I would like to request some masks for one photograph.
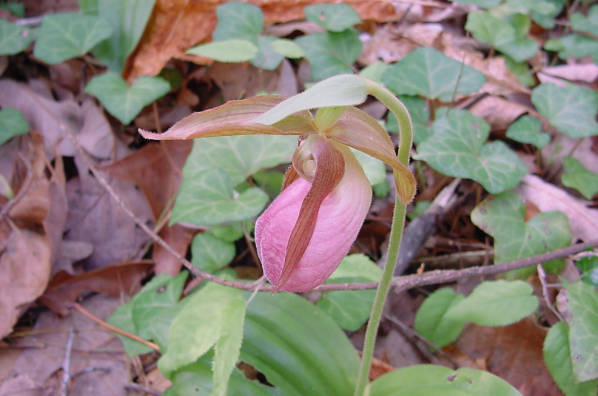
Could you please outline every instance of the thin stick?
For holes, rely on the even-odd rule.
[[[72,325],[69,330],[65,351],[65,355],[62,367],[63,367],[63,372],[61,386],[61,396],[67,396],[68,392],[68,385],[70,381],[70,370],[71,356],[74,338],[74,330]]]
[[[79,312],[88,318],[97,323],[101,326],[106,328],[121,335],[141,343],[159,352],[161,351],[158,345],[151,342],[143,339],[134,334],[130,333],[112,325],[95,316],[77,303],[73,303],[72,306],[74,308]]]
[[[546,280],[546,274],[541,264],[537,265],[538,276],[541,283],[542,289],[542,293],[545,301],[548,307],[553,313],[560,321],[565,322],[565,320],[561,314],[557,311],[551,302],[548,295],[548,290]]]

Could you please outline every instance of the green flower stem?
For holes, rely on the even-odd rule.
[[[370,367],[377,334],[384,306],[390,287],[397,261],[405,222],[406,206],[396,197],[390,239],[387,254],[387,261],[380,282],[377,289],[366,331],[360,368],[354,394],[356,396],[363,396],[368,382]],[[412,131],[412,123],[406,107],[387,89],[372,81],[367,80],[367,87],[368,93],[375,97],[394,113],[398,121],[400,134],[398,160],[406,166],[408,165],[413,136]]]

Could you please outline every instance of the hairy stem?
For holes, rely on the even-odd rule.
[[[369,373],[377,334],[384,306],[391,284],[399,253],[403,231],[405,223],[406,207],[397,196],[394,210],[386,264],[379,284],[376,293],[366,331],[361,363],[354,394],[356,396],[363,396],[368,383]],[[375,97],[394,113],[398,121],[400,135],[398,155],[398,159],[403,165],[408,166],[413,137],[411,119],[405,106],[389,91],[375,82],[367,80],[367,87],[368,93]]]

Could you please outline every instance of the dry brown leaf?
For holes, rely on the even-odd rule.
[[[124,74],[126,79],[133,80],[140,75],[154,75],[158,74],[170,58],[199,61],[199,57],[193,57],[185,54],[186,50],[199,43],[208,40],[217,23],[215,11],[218,6],[227,0],[198,1],[178,0],[157,0],[153,11],[144,33],[136,50],[128,59]],[[329,0],[251,0],[250,2],[261,7],[265,17],[265,24],[303,19],[303,7],[313,4],[329,3]],[[391,0],[347,0],[344,2],[355,8],[363,20],[371,20],[379,22],[397,20],[400,15],[396,10]]]
[[[169,227],[165,227],[159,234],[177,253],[184,257],[190,243],[196,231],[185,227],[179,224],[174,225]],[[159,244],[154,244],[153,253],[152,257],[155,264],[154,272],[157,274],[166,273],[173,275],[179,274],[182,264],[176,257],[166,250]]]
[[[74,303],[83,291],[92,291],[116,297],[126,294],[130,296],[140,289],[142,279],[146,277],[152,267],[151,261],[141,261],[126,264],[110,266],[99,269],[86,272],[76,275],[71,275],[65,272],[60,272],[56,274],[49,284],[47,289],[40,301],[58,315],[66,315],[69,310],[69,304]]]
[[[446,349],[444,350],[451,355],[457,353],[454,357],[459,360],[463,358],[458,353],[463,353],[478,365],[485,365],[490,372],[500,377],[514,386],[524,395],[557,395],[561,394],[544,364],[542,351],[543,343],[547,330],[538,326],[533,318],[527,318],[512,325],[500,327],[488,327],[472,325],[467,326],[454,346],[456,350]]]
[[[598,77],[598,65],[591,63],[585,64],[572,64],[556,66],[544,67],[539,73],[540,75],[544,74],[550,76],[568,80],[571,81],[579,81],[587,83],[593,83]]]
[[[529,110],[527,107],[521,104],[495,96],[489,95],[474,104],[469,110],[475,115],[482,118],[491,125],[491,130],[506,130],[512,122],[513,122],[520,116]]]

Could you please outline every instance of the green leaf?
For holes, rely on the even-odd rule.
[[[466,110],[450,109],[445,115],[436,119],[432,126],[433,135],[418,145],[418,152],[414,158],[425,161],[434,169],[449,176],[473,179],[483,185],[486,190],[493,194],[514,188],[527,172],[527,167],[507,145],[500,141],[485,143],[489,136],[490,126],[482,119],[475,116]]]
[[[450,309],[465,298],[463,295],[457,294],[450,288],[443,288],[436,291],[426,298],[418,310],[415,317],[414,328],[418,333],[437,347],[441,348],[455,341],[463,330],[466,320],[462,318],[455,317],[451,318],[446,316]]]
[[[260,8],[252,4],[244,2],[228,2],[217,7],[217,11],[218,22],[217,26],[213,33],[214,41],[219,41],[231,39],[243,39],[252,41],[257,45],[257,37],[262,32],[264,20],[263,14]]]
[[[567,396],[595,396],[597,393],[598,381],[577,382],[574,377],[569,344],[569,326],[563,322],[559,322],[551,327],[544,340],[543,351],[544,360],[545,364],[557,385]]]
[[[584,257],[578,260],[575,264],[582,273],[581,279],[588,284],[594,286],[598,286],[598,256],[590,256],[588,257]]]
[[[362,69],[359,73],[360,76],[376,82],[382,84],[382,75],[390,66],[386,62],[377,61]]]
[[[505,59],[505,63],[508,69],[515,77],[519,83],[527,87],[533,86],[536,82],[529,69],[529,68],[525,62],[516,62],[512,59],[506,55]]]
[[[470,295],[451,307],[446,314],[446,319],[458,321],[462,320],[469,321],[482,326],[505,326],[516,322],[533,313],[538,308],[538,300],[529,284],[520,280],[510,281],[498,280],[496,281],[486,281],[477,286]]]
[[[569,246],[572,238],[567,216],[561,212],[557,211],[544,212],[537,215],[525,223],[525,205],[522,199],[516,194],[512,192],[507,192],[496,196],[487,198],[474,209],[471,215],[472,222],[494,238],[495,263],[498,264],[512,260],[529,257]],[[564,264],[563,260],[553,260],[543,265],[550,272],[558,271]],[[519,270],[510,273],[510,277],[520,276],[525,278],[534,272],[536,268],[527,268]]]
[[[258,48],[250,41],[242,39],[231,39],[227,40],[217,41],[193,47],[185,52],[194,55],[208,57],[220,62],[241,62],[248,61],[254,58],[258,51]]]
[[[233,224],[222,226],[213,227],[207,231],[209,234],[213,235],[217,238],[223,240],[227,242],[234,242],[239,239],[243,237],[243,227],[242,223],[233,223]]]
[[[426,210],[430,208],[432,204],[432,202],[428,200],[419,200],[412,209],[410,209],[407,215],[410,221],[424,214]]]
[[[221,322],[220,324],[221,334],[214,347],[213,376],[213,390],[211,394],[215,396],[226,396],[228,381],[232,373],[240,353],[243,336],[243,332],[246,304],[242,298],[235,298],[228,303],[223,309]]]
[[[350,5],[340,3],[342,4],[331,4],[313,5],[305,7],[304,11],[306,19],[319,25],[329,31],[340,32],[361,22],[359,15]]]
[[[359,356],[345,334],[329,316],[306,300],[294,294],[288,293],[278,293],[274,295],[266,293],[258,293],[247,308],[244,337],[240,359],[250,364],[265,375],[268,381],[276,387],[281,395],[297,396],[308,395],[347,395],[352,394],[359,365]]]
[[[131,301],[132,305],[132,316],[136,331],[134,333],[145,339],[150,339],[155,341],[160,345],[161,349],[166,349],[169,328],[174,318],[178,311],[177,303],[182,292],[188,273],[183,271],[175,277],[167,274],[161,274],[157,275],[138,292]]]
[[[296,43],[303,49],[312,68],[312,77],[316,82],[338,74],[353,72],[353,64],[361,53],[362,48],[362,44],[355,29],[350,28],[340,32],[319,32],[300,37],[296,39]]]
[[[25,16],[25,5],[19,2],[7,1],[8,2],[4,2],[0,3],[0,9],[3,9],[8,11],[13,15],[20,18],[24,18]]]
[[[127,332],[135,334],[137,330],[134,323],[132,311],[133,305],[132,301],[131,301],[118,307],[106,320],[106,322]],[[152,351],[152,348],[130,338],[117,334],[118,337],[121,341],[127,355],[131,357],[141,354],[144,354]]]
[[[1,144],[16,136],[26,134],[29,130],[29,125],[27,121],[19,110],[10,107],[6,107],[0,110],[0,144]]]
[[[507,0],[506,5],[510,10],[526,15],[531,15],[534,21],[546,29],[552,29],[555,23],[554,18],[560,14],[567,0]]]
[[[212,273],[226,266],[231,262],[235,255],[235,245],[231,242],[225,241],[207,233],[200,233],[194,237],[191,245],[192,259],[192,264],[205,271]]]
[[[107,21],[99,17],[77,13],[61,13],[55,14],[45,15],[42,20],[42,24],[38,36],[34,51],[36,57],[49,64],[56,64],[64,61],[84,54],[91,50],[96,44],[111,36],[113,28],[111,24]]]
[[[517,37],[516,39],[506,44],[501,45],[496,48],[507,55],[517,62],[522,62],[533,57],[538,51],[539,47],[538,43],[534,40],[530,38],[526,37]]]
[[[550,135],[542,132],[541,122],[536,118],[525,114],[509,126],[506,133],[507,137],[521,143],[526,143],[535,145],[537,148],[541,148],[547,145],[550,141]]]
[[[570,17],[571,28],[576,31],[585,32],[589,33],[595,36],[598,36],[598,5],[593,5],[589,10],[587,17],[582,14],[577,12],[572,14]]]
[[[431,365],[416,365],[395,370],[378,378],[369,385],[369,396],[422,396],[435,395],[452,396],[481,395],[504,396],[522,396],[515,388],[497,376],[485,371],[463,368],[454,371],[446,367]]]
[[[578,190],[586,199],[590,200],[598,191],[598,175],[585,168],[578,160],[570,156],[566,156],[563,160],[564,171],[561,177],[562,185]]]
[[[106,65],[113,71],[121,74],[127,58],[137,45],[139,41],[151,14],[154,6],[155,0],[130,0],[126,1],[118,0],[98,0],[97,3],[91,2],[85,4],[85,8],[82,7],[83,13],[90,14],[96,9],[97,15],[110,22],[113,28],[113,34],[107,39],[101,42],[94,48],[92,52],[96,58]]]
[[[342,328],[349,331],[356,331],[367,321],[375,295],[375,290],[361,290],[357,291],[332,291],[324,292],[322,296],[318,301],[317,306],[332,317],[339,325]],[[377,265],[366,256],[361,254],[353,254],[345,257],[331,276],[326,283],[365,282],[379,282],[382,271]]]
[[[598,93],[586,87],[572,85],[566,88],[560,87],[551,83],[543,83],[537,87],[532,91],[531,100],[541,114],[548,119],[549,122],[560,131],[571,137],[576,138],[598,135],[598,123],[595,118],[598,111]]]
[[[558,57],[565,60],[569,58],[582,58],[586,56],[592,56],[595,63],[598,63],[598,40],[578,34],[570,34],[560,38],[547,40],[544,46],[545,50],[558,52]]]
[[[297,44],[293,40],[285,39],[274,39],[270,44],[273,50],[284,56],[288,58],[295,59],[305,57],[305,51]]]
[[[486,82],[483,74],[477,70],[445,55],[441,52],[431,47],[421,47],[408,54],[402,59],[391,67],[382,75],[382,79],[386,86],[396,94],[403,95],[420,95],[430,99],[438,99],[445,102],[453,101],[453,95],[457,93],[468,94],[476,91]]]
[[[34,36],[33,31],[21,26],[12,23],[3,19],[0,19],[0,55],[14,55],[26,49],[33,40]]]
[[[268,195],[272,200],[281,192],[284,176],[283,172],[273,171],[259,171],[252,175],[252,178],[255,180],[259,187],[263,189]]]
[[[568,309],[571,315],[569,338],[573,368],[575,380],[582,382],[597,379],[598,377],[598,293],[594,287],[582,282],[575,282],[565,286],[568,292]]]
[[[426,101],[418,97],[400,95],[399,99],[404,103],[408,110],[412,120],[414,137],[414,143],[418,144],[429,138],[433,134],[432,130],[428,125],[430,115],[428,105]],[[398,133],[398,124],[396,118],[392,112],[388,112],[388,121],[387,128],[389,132]]]
[[[371,185],[382,183],[386,178],[386,168],[385,164],[381,161],[362,152],[358,150],[351,148],[351,150],[359,162],[363,170]]]
[[[476,5],[481,8],[491,8],[495,7],[500,4],[501,0],[451,0],[451,2],[457,2],[462,4],[475,5]]]
[[[230,348],[229,357],[222,357],[216,350],[214,366],[222,364],[222,369],[229,366],[231,358],[236,362],[240,343],[238,339],[238,329],[232,328],[238,326],[242,327],[243,319],[239,318],[245,311],[239,307],[246,305],[239,290],[219,285],[214,283],[210,283],[187,298],[188,300],[171,324],[168,335],[168,348],[157,363],[161,372],[168,377],[176,370],[195,361],[218,343],[220,349]],[[216,361],[220,358],[226,361]]]
[[[258,51],[255,56],[251,61],[252,64],[257,67],[266,70],[272,70],[276,69],[284,57],[279,53],[275,50],[272,44],[277,38],[273,36],[264,36],[260,35],[258,38]]]
[[[121,76],[113,72],[108,72],[95,77],[86,85],[85,92],[98,98],[105,107],[107,111],[121,121],[125,125],[129,124],[139,113],[144,107],[168,93],[170,86],[167,81],[159,77],[141,76],[130,86],[123,80]]]

